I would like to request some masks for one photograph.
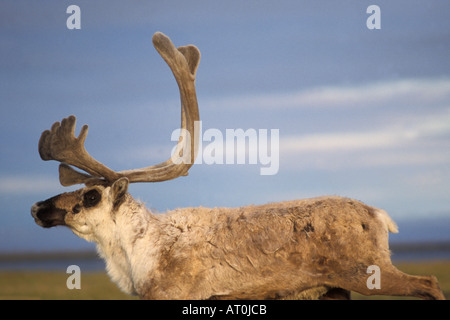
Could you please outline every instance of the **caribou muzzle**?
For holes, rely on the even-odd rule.
[[[47,200],[38,202],[33,205],[31,209],[31,214],[35,220],[38,225],[42,227],[47,228],[53,227],[59,225],[65,225],[65,217],[67,213],[66,209],[57,208],[54,203],[54,199],[57,197],[54,197]]]

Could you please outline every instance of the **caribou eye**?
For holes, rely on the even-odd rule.
[[[84,194],[83,205],[87,208],[92,207],[96,205],[100,202],[101,198],[101,194],[96,190],[94,189],[89,191]]]

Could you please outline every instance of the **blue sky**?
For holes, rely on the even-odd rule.
[[[158,211],[189,206],[240,206],[332,194],[351,197],[387,210],[395,220],[450,217],[450,26],[448,1],[70,1],[4,1],[0,3],[0,247],[1,251],[71,249],[90,247],[65,228],[46,230],[37,227],[29,214],[32,203],[73,189],[59,186],[56,161],[43,162],[38,155],[37,145],[41,132],[71,113],[78,117],[77,131],[86,123],[90,128],[85,147],[95,158],[116,170],[140,168],[166,160],[174,143],[170,139],[172,131],[179,126],[180,110],[177,86],[168,67],[153,48],[151,38],[154,32],[163,31],[177,45],[196,44],[202,53],[196,84],[203,129],[279,129],[279,172],[274,176],[260,176],[260,165],[194,165],[189,176],[162,183],[131,185],[130,193]],[[366,8],[373,3],[381,7],[381,30],[368,30]],[[81,30],[68,30],[66,8],[73,3],[81,8]]]

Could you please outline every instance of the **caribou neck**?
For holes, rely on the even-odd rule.
[[[102,228],[96,232],[94,241],[96,242],[99,255],[105,260],[107,273],[123,292],[130,294],[138,294],[141,280],[135,275],[143,275],[154,269],[158,260],[159,252],[158,246],[148,246],[149,241],[155,244],[159,242],[161,231],[161,224],[159,218],[153,214],[141,203],[135,200],[131,195],[127,194],[122,204],[111,213],[114,226],[108,229]]]

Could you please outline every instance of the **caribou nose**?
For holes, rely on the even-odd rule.
[[[37,213],[39,212],[40,206],[45,202],[43,201],[39,201],[32,205],[31,210],[31,214],[34,219],[37,219]]]
[[[48,207],[45,205],[45,201],[39,201],[32,205],[31,210],[31,215],[34,219],[36,224],[37,224],[42,227],[44,227],[44,225],[43,221],[39,218],[38,214],[46,207]]]
[[[47,200],[35,203],[31,208],[31,214],[35,221],[35,223],[42,227],[47,228],[53,227],[59,225],[65,225],[65,216],[67,212],[66,210],[60,208],[56,208],[53,204],[52,199]]]

